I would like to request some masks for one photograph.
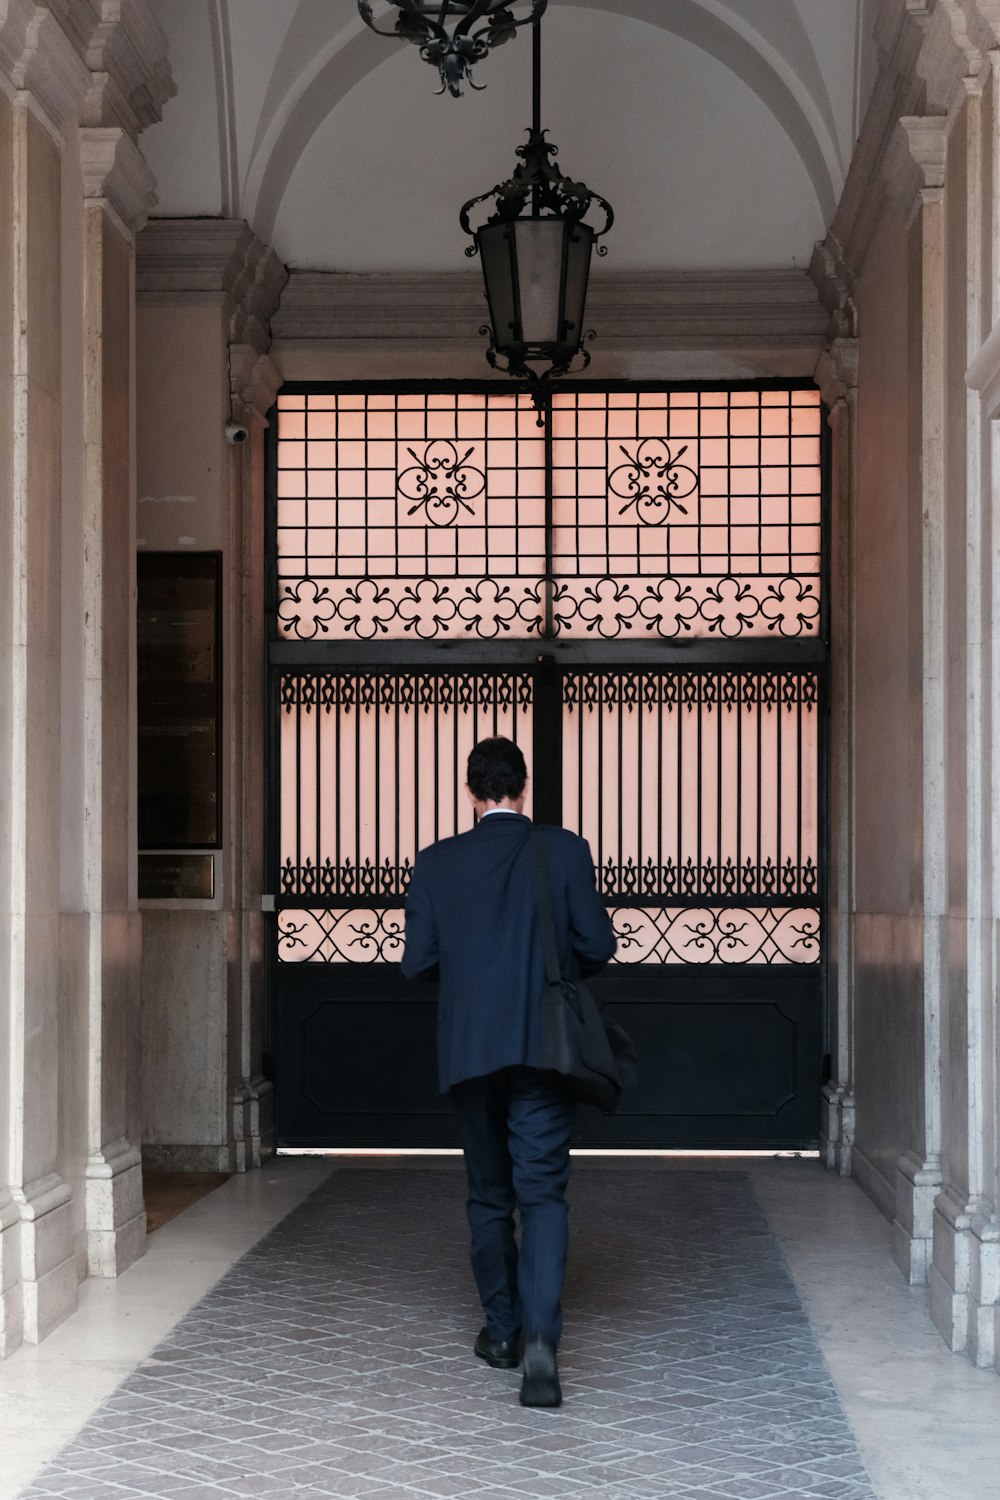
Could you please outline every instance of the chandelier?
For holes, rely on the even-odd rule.
[[[376,24],[371,0],[358,0],[359,13],[366,24],[379,35],[404,39],[418,46],[422,59],[438,69],[441,82],[440,94],[447,91],[455,97],[461,96],[463,80],[474,89],[482,89],[472,80],[472,66],[485,58],[491,49],[510,40],[520,26],[539,21],[549,0],[392,0],[389,12],[396,11],[395,25],[389,31]],[[519,13],[526,4],[528,13]]]

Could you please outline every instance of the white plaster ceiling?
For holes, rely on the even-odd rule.
[[[409,45],[375,37],[360,23],[355,0],[153,0],[168,37],[178,95],[141,143],[158,180],[159,216],[242,216],[291,266],[335,270],[460,269],[466,242],[456,219],[462,201],[508,175],[529,118],[530,41],[526,31],[478,66],[476,80],[489,86],[458,99],[435,95],[436,75]],[[742,269],[803,265],[833,216],[872,76],[866,0],[551,0],[543,25],[543,122],[560,148],[560,166],[610,198],[616,212],[607,269]]]

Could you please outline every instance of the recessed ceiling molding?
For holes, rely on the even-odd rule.
[[[695,45],[741,79],[781,125],[806,169],[825,222],[830,222],[836,207],[841,170],[836,140],[792,68],[767,42],[716,0],[672,0],[668,7],[659,0],[571,0],[575,8],[584,7],[645,22]],[[283,197],[297,164],[319,127],[347,94],[386,59],[384,45],[359,20],[340,31],[311,61],[272,119],[249,165],[241,210],[263,240],[273,240]]]
[[[239,212],[239,175],[235,105],[235,91],[228,0],[209,0],[209,18],[216,91],[220,171],[220,201],[224,217],[236,217]]]

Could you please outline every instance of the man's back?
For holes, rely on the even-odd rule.
[[[435,844],[418,855],[407,902],[406,943],[402,969],[410,977],[437,972],[440,979],[439,1016],[439,1067],[441,1088],[511,1066],[534,1064],[538,1048],[539,1001],[544,985],[544,967],[537,917],[536,877],[530,846],[531,820],[515,812],[500,811],[486,814],[471,832]],[[592,972],[611,958],[616,944],[608,914],[596,892],[591,854],[585,841],[562,828],[544,828],[551,879],[554,915],[564,975]]]

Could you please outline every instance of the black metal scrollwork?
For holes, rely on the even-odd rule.
[[[427,444],[421,454],[411,447],[406,450],[416,463],[399,473],[396,490],[403,497],[414,502],[406,513],[410,517],[421,511],[428,524],[438,527],[455,525],[463,510],[471,516],[475,512],[470,502],[484,491],[486,483],[484,471],[467,462],[476,450],[470,446],[460,458],[455,444],[447,440],[437,439]]]
[[[627,462],[610,471],[608,478],[609,487],[616,496],[627,501],[618,513],[621,517],[634,507],[636,519],[644,526],[657,526],[664,524],[674,509],[686,516],[689,509],[680,503],[694,493],[698,486],[698,475],[692,468],[679,462],[689,448],[685,444],[674,454],[667,443],[659,439],[646,439],[631,450],[624,445],[618,445]]]

